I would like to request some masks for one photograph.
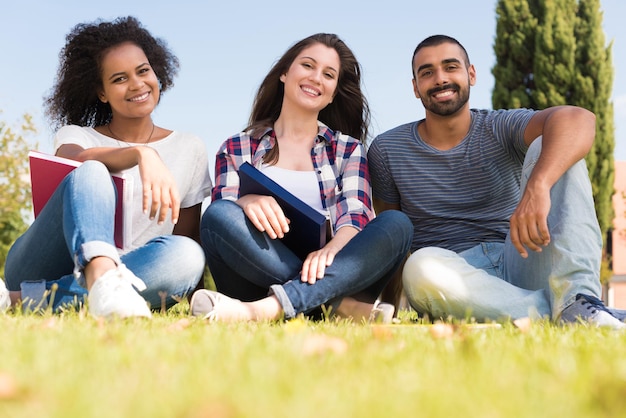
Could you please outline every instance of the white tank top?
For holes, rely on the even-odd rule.
[[[320,193],[317,176],[314,171],[301,171],[291,170],[264,164],[261,168],[262,172],[281,186],[304,202],[328,218],[328,211],[323,208]]]

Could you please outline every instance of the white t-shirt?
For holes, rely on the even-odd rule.
[[[212,184],[208,164],[208,157],[204,143],[195,135],[175,131],[164,138],[145,145],[156,150],[176,181],[181,199],[181,208],[187,208],[202,203],[205,198],[210,195]],[[123,171],[133,177],[134,190],[133,195],[134,201],[132,219],[132,243],[129,250],[141,247],[150,240],[158,236],[171,234],[174,226],[169,216],[162,225],[158,225],[157,220],[150,220],[148,215],[143,213],[142,206],[142,186],[138,166]],[[82,127],[74,125],[69,125],[62,128],[56,133],[54,147],[56,151],[63,144],[76,144],[85,149],[99,147],[126,147],[134,145],[122,142],[101,134],[91,127]]]

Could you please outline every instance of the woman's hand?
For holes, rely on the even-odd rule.
[[[151,220],[159,213],[157,223],[162,224],[166,219],[168,210],[172,210],[172,221],[175,225],[178,221],[180,208],[180,198],[175,181],[170,171],[162,161],[157,151],[150,147],[144,146],[136,146],[119,148],[107,147],[97,147],[85,149],[75,144],[64,144],[57,150],[56,155],[72,159],[77,161],[96,160],[106,165],[110,172],[117,172],[128,169],[137,165],[142,183],[143,197],[142,206],[144,213],[149,214]]]
[[[332,264],[336,255],[359,231],[353,227],[346,226],[339,229],[333,238],[320,250],[310,253],[304,261],[301,273],[301,281],[313,284],[324,277],[326,268]]]
[[[149,147],[134,147],[139,151],[138,166],[142,183],[143,195],[143,209],[144,213],[149,214],[150,219],[154,219],[158,215],[157,223],[161,224],[166,220],[168,211],[171,210],[171,217],[172,223],[177,224],[180,210],[180,198],[176,183],[171,173],[161,159],[156,150]]]
[[[248,218],[259,231],[266,232],[271,239],[283,238],[285,233],[289,232],[289,220],[285,217],[284,213],[274,197],[261,195],[249,194],[238,199],[236,203],[241,207]]]

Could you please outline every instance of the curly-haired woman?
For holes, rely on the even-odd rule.
[[[56,83],[47,101],[47,114],[57,132],[55,138],[55,155],[84,162],[64,179],[32,225],[16,242],[9,252],[5,269],[6,281],[13,303],[38,301],[44,293],[54,295],[54,309],[87,296],[89,312],[96,317],[152,316],[149,306],[160,308],[164,302],[168,307],[196,287],[202,275],[205,261],[198,235],[202,201],[210,194],[211,183],[205,146],[198,137],[158,126],[153,122],[152,113],[158,104],[162,93],[171,87],[178,70],[178,61],[162,40],[154,37],[133,17],[77,25],[70,33],[62,53]],[[113,240],[116,191],[109,172],[124,172],[133,177],[135,186],[132,219],[132,244],[128,250],[117,250]],[[56,282],[56,292],[45,292]]]

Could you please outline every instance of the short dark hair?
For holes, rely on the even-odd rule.
[[[91,23],[83,23],[76,25],[66,37],[66,44],[59,54],[60,62],[55,83],[49,96],[45,99],[46,113],[55,130],[64,125],[70,124],[95,127],[109,123],[112,117],[112,111],[110,105],[99,100],[98,93],[102,88],[102,73],[101,62],[104,55],[109,49],[126,42],[133,43],[143,50],[159,81],[161,93],[170,88],[179,68],[178,59],[168,48],[164,41],[151,35],[136,18],[129,16],[110,21],[97,20]]]
[[[456,39],[452,37],[445,35],[433,35],[426,38],[419,43],[415,49],[412,57],[411,64],[411,72],[415,78],[415,75],[413,66],[415,57],[422,48],[436,46],[440,45],[444,43],[449,43],[457,45],[460,47],[464,55],[464,60],[467,67],[469,67],[470,63],[469,56],[466,50],[462,44]]]

